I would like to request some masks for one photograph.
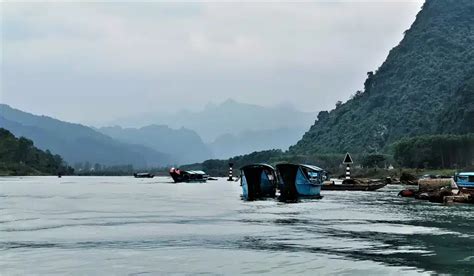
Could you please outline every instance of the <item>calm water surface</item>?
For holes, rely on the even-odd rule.
[[[389,186],[377,192],[323,192],[324,198],[320,200],[306,200],[299,203],[285,204],[272,200],[256,202],[241,202],[239,183],[222,180],[205,183],[173,184],[169,178],[137,179],[129,177],[24,177],[20,178],[0,178],[0,275],[32,274],[76,274],[83,275],[106,274],[134,275],[139,274],[294,274],[298,273],[311,275],[318,274],[383,275],[448,273],[473,275],[474,271],[474,206],[466,205],[446,206],[396,197],[402,186]]]

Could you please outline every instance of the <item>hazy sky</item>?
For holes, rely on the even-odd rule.
[[[423,0],[379,1],[343,1],[231,3],[159,3],[155,2],[127,3],[104,2],[100,3],[1,3],[1,82],[0,101],[26,111],[53,116],[65,120],[79,122],[105,121],[130,115],[158,111],[168,111],[180,107],[199,109],[209,102],[221,102],[228,98],[261,105],[289,103],[302,110],[314,111],[331,109],[337,100],[346,100],[357,90],[362,88],[367,72],[378,68],[392,48],[401,40],[404,31],[409,28],[422,4]]]

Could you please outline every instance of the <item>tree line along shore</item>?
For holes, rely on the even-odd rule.
[[[355,162],[352,171],[354,177],[370,177],[374,178],[391,177],[400,177],[404,174],[419,175],[423,174],[452,175],[457,171],[466,170],[474,170],[474,133],[462,135],[427,135],[404,138],[392,144],[382,152],[362,153],[351,153]],[[145,170],[158,175],[168,175],[169,167],[151,168],[135,168],[131,165],[104,166],[100,164],[91,164],[87,162],[76,164],[76,169],[68,164],[58,155],[36,148],[31,140],[23,137],[18,138],[5,129],[0,129],[0,175],[5,176],[34,175],[101,175],[105,176],[124,175],[132,175],[135,171]],[[213,176],[227,176],[229,163],[233,163],[235,169],[251,163],[264,163],[275,164],[283,162],[315,164],[328,170],[334,178],[344,175],[345,167],[341,165],[345,153],[319,154],[306,155],[302,154],[294,154],[288,151],[276,150],[267,150],[234,157],[229,159],[223,160],[212,159],[199,163],[180,166],[184,170],[202,170]]]

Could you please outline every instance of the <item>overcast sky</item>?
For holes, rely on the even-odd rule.
[[[357,90],[362,88],[367,71],[376,70],[412,23],[423,2],[422,0],[390,1],[324,1],[289,3],[268,2],[222,3],[117,3],[109,2],[80,4],[76,3],[1,3],[1,82],[0,101],[29,112],[48,115],[69,121],[92,123],[137,114],[185,107],[201,109],[209,102],[219,103],[229,98],[244,102],[270,106],[288,102],[300,110],[315,111],[331,109],[337,100],[346,100]]]

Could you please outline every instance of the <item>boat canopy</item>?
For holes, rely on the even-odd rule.
[[[474,176],[474,172],[460,172],[462,173],[458,173],[458,176]]]
[[[280,200],[294,200],[301,196],[314,196],[319,197],[320,195],[321,187],[323,182],[326,177],[326,171],[316,166],[301,164],[282,163],[276,165],[279,178],[280,196]]]
[[[258,163],[256,164],[252,164],[244,166],[239,169],[244,170],[251,168],[263,168],[261,169],[265,168],[269,170],[274,171],[275,169],[275,168],[268,164],[262,163]]]
[[[254,183],[257,183],[265,185],[268,184],[273,181],[276,180],[275,168],[267,164],[261,164],[255,164],[247,165],[241,168],[242,174],[242,181],[246,181],[244,182],[250,181]]]
[[[243,191],[243,198],[247,200],[253,200],[261,198],[270,197],[274,197],[276,189],[276,174],[275,169],[271,166],[267,164],[250,164],[252,165],[247,165],[241,168],[241,184]]]
[[[317,171],[325,171],[325,170],[319,167],[312,165],[302,164],[299,166],[306,168],[310,170]]]
[[[283,181],[288,184],[293,183],[297,185],[321,185],[324,176],[326,172],[322,169],[316,166],[310,165],[299,165],[287,163],[279,164],[278,163],[277,168]]]
[[[255,182],[256,183],[261,186],[268,186],[273,185],[272,182],[270,175],[265,172],[265,170],[261,170],[259,171],[252,170],[251,173],[247,172],[247,175],[244,174],[241,179],[243,187],[248,187],[249,185],[250,184],[255,185]],[[253,181],[254,183],[251,183],[246,179],[249,178],[251,182]]]
[[[189,174],[199,175],[203,175],[207,174],[203,171],[193,170],[189,171],[184,171]]]

